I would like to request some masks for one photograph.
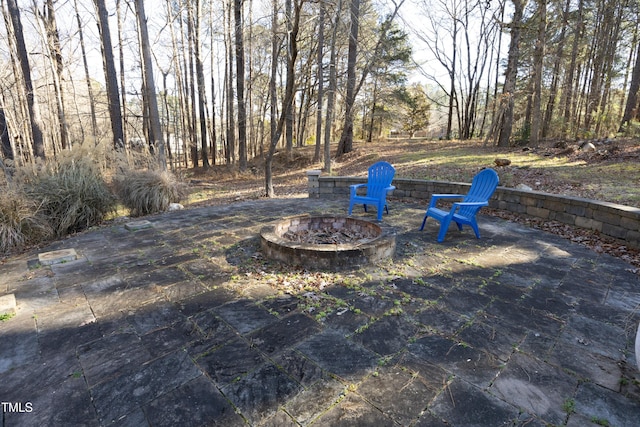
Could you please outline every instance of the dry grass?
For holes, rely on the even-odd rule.
[[[186,186],[171,173],[158,170],[157,158],[142,147],[138,150],[116,151],[107,143],[97,145],[86,143],[58,153],[55,157],[19,165],[4,161],[0,183],[0,189],[5,195],[0,202],[0,254],[22,249],[43,242],[51,236],[60,237],[98,225],[118,212],[117,199],[111,189],[116,189],[133,217],[167,210],[170,203],[179,201],[187,194]]]
[[[377,160],[387,160],[397,168],[396,177],[463,182],[470,182],[473,176],[482,168],[493,167],[498,171],[502,186],[511,187],[524,184],[537,191],[588,198],[640,207],[640,141],[627,139],[597,144],[597,152],[580,151],[577,145],[569,148],[555,148],[551,144],[534,149],[515,148],[503,149],[488,147],[477,141],[446,141],[396,140],[354,144],[355,151],[332,161],[332,175],[349,176],[365,176],[368,166]],[[195,204],[226,203],[233,200],[262,197],[264,192],[263,166],[261,160],[255,160],[247,173],[238,173],[237,169],[226,166],[217,166],[206,172],[199,170],[189,172],[192,184],[192,193],[188,203]],[[312,163],[314,147],[295,148],[292,161],[283,151],[276,156],[274,167],[274,181],[277,197],[301,196],[306,193],[306,169],[323,169],[323,163]],[[493,161],[497,158],[508,158],[512,163],[505,167],[496,167]]]
[[[24,189],[30,200],[39,201],[42,213],[46,216],[56,236],[60,237],[70,233],[80,231],[101,223],[107,214],[115,209],[115,198],[111,193],[98,168],[88,159],[59,158],[55,164],[40,170],[35,180]]]
[[[126,172],[115,181],[115,187],[118,195],[123,204],[130,210],[131,216],[140,216],[166,211],[170,204],[179,202],[187,195],[187,189],[185,185],[169,172],[150,169],[141,171],[130,170]]]
[[[31,244],[47,238],[51,236],[53,232],[48,222],[39,210],[39,206],[32,200],[27,199],[24,194],[12,188],[6,188],[2,198],[0,198],[0,253],[7,252],[13,250],[19,250]]]

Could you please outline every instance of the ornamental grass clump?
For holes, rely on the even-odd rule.
[[[89,157],[82,157],[77,155],[60,156],[53,162],[48,163],[37,171],[31,179],[25,184],[25,191],[28,197],[40,203],[42,213],[46,215],[49,220],[55,236],[59,237],[100,224],[108,214],[115,210],[116,199],[109,189],[103,177],[98,164]]]
[[[3,195],[0,199],[0,253],[5,253],[14,250],[20,250],[29,245],[45,240],[51,236],[52,230],[46,217],[42,214],[38,204],[28,199],[19,191],[4,187],[3,189]]]
[[[171,172],[150,169],[141,171],[133,170],[128,170],[116,180],[116,191],[123,205],[127,207],[130,211],[131,216],[141,216],[166,211],[171,203],[179,203],[187,194],[187,186],[176,178]]]

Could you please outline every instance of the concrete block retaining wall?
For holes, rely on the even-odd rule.
[[[629,247],[640,248],[640,208],[593,200],[531,191],[526,191],[503,187],[498,187],[488,206],[493,208],[559,222],[597,231],[604,235],[625,241]],[[396,188],[391,196],[395,198],[428,202],[432,194],[437,193],[466,194],[471,184],[464,183],[396,178],[392,181]],[[321,176],[320,170],[307,171],[309,198],[316,198],[338,196],[349,196],[349,185],[366,182],[365,178],[355,177]]]

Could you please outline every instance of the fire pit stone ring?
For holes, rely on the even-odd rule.
[[[302,215],[282,219],[271,225],[263,227],[260,233],[262,251],[268,258],[289,264],[310,268],[335,270],[355,267],[376,262],[393,256],[396,248],[396,234],[394,229],[387,225],[344,216],[318,216]]]

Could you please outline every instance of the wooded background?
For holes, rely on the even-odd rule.
[[[116,150],[150,144],[163,166],[184,167],[232,164],[244,171],[250,158],[264,157],[268,195],[272,154],[281,146],[290,152],[295,145],[316,144],[315,161],[324,158],[329,169],[330,141],[339,156],[353,149],[353,140],[372,140],[393,131],[449,139],[481,138],[500,147],[521,143],[535,146],[545,139],[567,140],[637,134],[637,94],[640,84],[640,3],[633,0],[538,0],[534,1],[414,0],[314,0],[257,1],[157,0],[0,0],[5,23],[0,34],[0,123],[2,160],[17,163],[48,157],[82,142],[112,141]]]

